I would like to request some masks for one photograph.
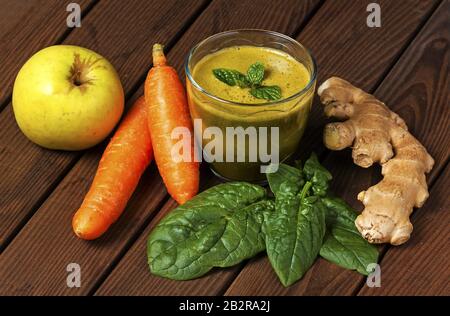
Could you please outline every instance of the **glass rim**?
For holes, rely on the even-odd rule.
[[[234,30],[230,30],[214,34],[204,39],[191,48],[185,61],[185,73],[191,83],[201,92],[213,99],[222,103],[238,106],[247,106],[258,107],[275,105],[291,101],[307,93],[316,80],[317,76],[317,66],[316,61],[310,50],[294,39],[284,34],[274,31],[259,29],[238,29]],[[264,33],[283,38],[293,43],[303,49],[311,59],[312,68],[311,71],[311,75],[308,84],[303,89],[286,98],[275,101],[271,101],[262,103],[246,103],[227,100],[217,96],[209,92],[196,82],[192,75],[189,64],[194,54],[198,47],[205,43],[205,42],[226,34],[241,32],[248,32],[248,31]]]

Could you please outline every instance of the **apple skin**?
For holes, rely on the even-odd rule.
[[[13,90],[12,102],[14,114],[19,127],[24,134],[33,142],[45,148],[63,150],[82,150],[93,146],[105,139],[119,121],[124,109],[124,92],[118,75],[113,66],[104,58],[98,54],[88,49],[80,47],[67,45],[57,45],[45,48],[35,54],[23,65],[16,78]]]

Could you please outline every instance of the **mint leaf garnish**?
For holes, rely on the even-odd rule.
[[[263,82],[265,72],[265,68],[263,64],[258,61],[250,66],[247,72],[247,76],[236,70],[223,68],[213,69],[213,73],[216,78],[222,82],[230,86],[238,86],[241,88],[250,88],[250,94],[256,98],[260,99],[264,99],[269,101],[273,101],[281,99],[281,88],[278,86],[266,86],[262,85],[262,80]]]
[[[261,84],[264,77],[264,72],[265,72],[263,63],[257,62],[250,66],[247,72],[247,77],[249,82],[253,85],[259,85]]]
[[[261,99],[265,99],[269,101],[279,100],[281,97],[281,88],[278,86],[261,86],[257,87],[253,87],[250,91],[251,94],[256,98]]]
[[[220,69],[214,69],[213,72],[216,78],[230,86],[234,86],[237,85],[242,88],[250,86],[249,85],[249,83],[245,75],[239,72],[239,71],[228,69],[222,68],[218,68]]]

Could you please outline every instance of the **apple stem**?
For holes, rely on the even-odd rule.
[[[91,79],[89,77],[89,72],[92,66],[96,61],[92,62],[89,57],[89,59],[85,60],[87,59],[82,60],[79,54],[75,54],[74,56],[74,60],[71,69],[71,74],[69,78],[70,82],[75,86],[78,87],[82,87],[87,83],[89,83]]]
[[[73,74],[71,81],[72,79],[73,84],[76,86],[81,86],[83,83],[81,79],[81,72],[82,71],[78,70]]]

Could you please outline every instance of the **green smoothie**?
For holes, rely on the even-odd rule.
[[[219,50],[219,51],[206,56],[198,62],[193,71],[193,77],[201,87],[211,94],[233,102],[254,104],[263,103],[267,100],[254,98],[248,91],[237,86],[229,86],[221,82],[212,75],[214,69],[221,68],[235,69],[245,74],[250,65],[260,61],[265,67],[266,73],[264,79],[263,84],[269,86],[276,85],[281,88],[283,98],[290,97],[303,89],[308,83],[310,79],[310,75],[305,66],[286,53],[279,50],[261,47],[249,46],[235,46]]]
[[[222,162],[211,162],[211,167],[215,172],[224,177],[232,180],[257,181],[265,179],[265,175],[260,170],[261,161],[250,162],[249,155],[251,150],[259,152],[259,142],[250,142],[250,136],[246,137],[244,162],[237,162],[237,150],[242,149],[236,142],[232,148],[225,138],[227,127],[240,127],[244,128],[253,127],[259,131],[261,127],[268,127],[267,142],[269,146],[269,153],[275,149],[278,153],[279,161],[283,161],[294,152],[297,146],[305,128],[312,101],[314,86],[302,94],[296,95],[310,83],[311,74],[303,64],[288,54],[280,50],[269,48],[253,46],[234,46],[219,50],[200,59],[192,69],[192,76],[195,81],[206,93],[200,90],[187,80],[188,97],[192,119],[202,119],[202,130],[197,132],[196,138],[204,147],[212,140],[203,138],[203,133],[207,127],[218,127],[223,133],[223,139],[224,149]],[[213,69],[222,68],[233,69],[245,74],[249,66],[257,62],[264,64],[265,73],[262,85],[267,86],[280,86],[282,98],[274,102],[252,96],[248,89],[228,85],[216,78],[213,73]],[[279,129],[279,143],[275,146],[271,145],[271,126]],[[226,153],[232,149],[234,153],[234,161],[227,160]]]

